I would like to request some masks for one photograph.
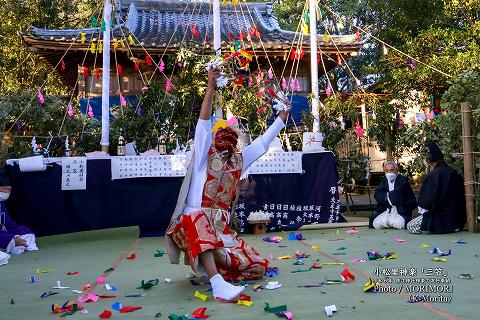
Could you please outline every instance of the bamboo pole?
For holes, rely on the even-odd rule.
[[[471,106],[469,102],[461,102],[462,127],[462,131],[464,162],[464,170],[465,192],[466,206],[467,222],[468,232],[476,232],[476,222],[474,200],[474,183],[470,183],[474,181],[473,157],[472,148],[471,121]]]

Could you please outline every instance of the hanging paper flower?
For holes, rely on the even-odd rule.
[[[430,111],[428,115],[427,114],[427,118],[430,120],[433,120],[435,118],[435,114],[433,110],[431,111]]]
[[[96,47],[95,43],[92,42],[90,46],[90,51],[93,55],[96,51]]]
[[[84,32],[80,32],[80,40],[82,44],[84,44],[86,37],[86,33]]]
[[[356,135],[358,138],[363,137],[364,137],[364,131],[360,124],[358,120],[357,120],[355,124],[355,131]]]
[[[200,34],[195,24],[192,24],[191,28],[192,32],[192,34],[193,36],[198,38],[200,35]]]
[[[68,117],[72,117],[74,114],[74,112],[73,107],[71,103],[68,104],[67,113]]]
[[[387,55],[389,51],[388,47],[384,44],[383,45],[383,54],[386,55]]]
[[[148,86],[143,86],[142,89],[142,93],[144,93],[148,90]]]
[[[170,80],[171,79],[167,79],[165,86],[165,90],[168,94],[171,90],[172,84]]]
[[[308,24],[307,24],[303,22],[302,23],[302,30],[304,35],[307,36],[309,32],[309,28]]]
[[[239,0],[232,0],[232,5],[234,6],[238,4]]]
[[[251,77],[249,77],[248,84],[248,88],[251,88],[253,85],[253,81]]]
[[[103,41],[100,41],[98,45],[98,52],[101,53],[103,52]]]
[[[359,30],[356,31],[355,40],[357,41],[361,41],[361,36]]]
[[[158,67],[159,72],[163,73],[165,69],[165,62],[164,64],[163,60],[160,60]]]
[[[93,118],[94,116],[94,114],[91,106],[88,104],[88,109],[87,113],[88,117]]]
[[[330,38],[328,34],[327,33],[326,31],[324,34],[324,40],[325,44],[329,44],[330,42]]]
[[[96,27],[97,23],[97,17],[93,16],[92,16],[91,20],[91,24],[92,28]]]
[[[283,77],[282,80],[282,85],[281,83],[282,87],[282,90],[285,91],[288,87],[286,79]]]
[[[300,84],[298,78],[295,82],[295,89],[297,92],[300,91],[301,87],[300,89]]]
[[[262,75],[260,71],[257,75],[257,79],[256,80],[257,84],[260,84],[262,81],[263,76]]]
[[[142,115],[142,110],[140,106],[139,105],[136,109],[136,110],[135,114],[137,118],[141,117]]]
[[[99,70],[98,68],[95,68],[95,77],[97,80],[100,79],[100,75]]]
[[[41,89],[38,89],[37,96],[41,105],[43,105],[45,103],[45,99],[42,93]]]
[[[295,90],[296,86],[295,82],[297,81],[295,79],[291,79],[290,84],[290,90],[293,91]]]
[[[325,87],[325,92],[328,98],[332,93],[332,88],[330,82],[328,82],[326,88]]]
[[[147,54],[145,57],[145,61],[148,66],[151,66],[152,65],[152,61],[149,55]]]
[[[416,63],[413,59],[409,58],[407,60],[407,64],[412,70],[415,69],[416,65]]]
[[[65,63],[63,59],[61,59],[60,64],[60,70],[63,71],[64,71],[66,67],[65,68]]]
[[[139,71],[140,70],[140,66],[138,62],[135,61],[134,64],[134,69],[135,71]]]
[[[260,32],[256,29],[258,28],[255,27],[251,28],[250,33],[250,34],[256,36],[254,37],[260,38]]]
[[[83,74],[85,79],[88,78],[89,74],[89,70],[88,67],[84,66],[83,69]]]
[[[117,74],[119,77],[122,73],[122,68],[120,64],[117,64]]]
[[[355,81],[357,86],[361,86],[361,82],[360,79],[356,78]]]
[[[272,67],[270,67],[268,71],[268,77],[271,81],[272,80],[274,76]]]
[[[131,34],[129,35],[128,36],[128,40],[130,45],[133,45],[134,44],[134,40]]]
[[[120,97],[119,95],[121,106],[125,108],[126,106],[126,100],[124,96],[120,93]]]

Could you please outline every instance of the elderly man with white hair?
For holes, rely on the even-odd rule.
[[[407,178],[399,174],[398,165],[393,161],[387,161],[384,165],[385,176],[377,187],[374,196],[377,202],[376,214],[370,218],[370,226],[376,229],[387,228],[404,229],[406,225],[412,218],[412,212],[416,206],[416,199],[409,182]]]

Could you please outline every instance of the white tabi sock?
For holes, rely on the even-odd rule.
[[[245,288],[244,286],[235,286],[225,281],[221,275],[217,274],[210,279],[211,284],[214,297],[229,301],[233,300],[241,294]]]

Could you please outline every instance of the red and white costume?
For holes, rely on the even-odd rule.
[[[253,248],[238,237],[237,233],[229,228],[230,220],[229,208],[235,197],[237,185],[241,176],[255,160],[267,151],[271,142],[285,126],[281,118],[277,118],[264,134],[256,139],[239,153],[235,153],[227,160],[223,159],[212,143],[211,121],[198,119],[195,136],[195,149],[192,161],[182,186],[176,208],[171,220],[166,239],[170,262],[178,264],[180,251],[185,252],[185,263],[190,265],[195,272],[200,273],[204,271],[199,262],[199,254],[208,250],[213,250],[217,268],[220,274],[226,279],[244,280],[261,278],[268,266],[268,261],[259,255]]]

